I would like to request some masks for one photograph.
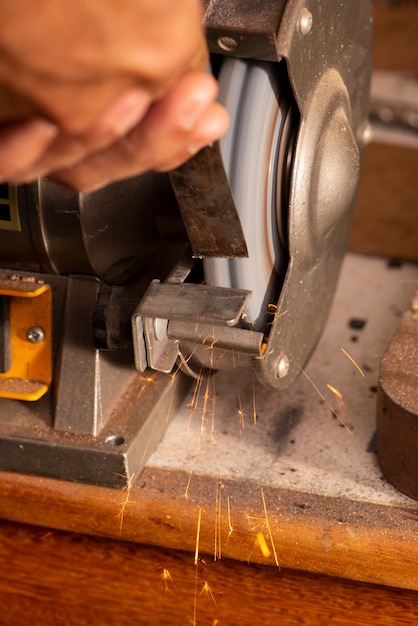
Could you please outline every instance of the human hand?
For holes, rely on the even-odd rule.
[[[163,161],[176,163],[187,158],[193,149],[220,136],[227,127],[226,114],[215,102],[216,90],[210,77],[195,72],[185,81],[181,77],[202,49],[201,8],[198,0],[125,0],[123,12],[119,0],[104,0],[98,5],[90,0],[75,0],[67,13],[57,0],[41,0],[35,4],[27,0],[2,0],[0,11],[3,29],[0,39],[0,83],[4,100],[0,104],[0,119],[7,120],[0,129],[0,176],[19,182],[84,163],[82,177],[80,168],[71,175],[67,172],[58,176],[74,187],[83,178],[83,188],[91,188],[86,171],[93,166],[88,157],[95,155],[95,181],[98,181],[98,157],[108,173],[117,153],[118,178],[136,174],[132,158],[125,176],[119,150],[130,142],[120,142],[132,129],[136,129],[135,138],[149,135],[148,124],[152,129],[165,114],[172,122],[163,125],[170,138],[157,131],[153,144],[162,141],[161,147],[152,148],[147,168],[143,149],[139,170],[164,167]],[[196,109],[195,132],[178,133],[180,124],[174,117],[188,101],[201,103]],[[18,37],[12,37],[13,26],[17,29]],[[107,183],[105,176],[100,176],[101,184]]]

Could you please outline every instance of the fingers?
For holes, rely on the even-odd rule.
[[[141,121],[151,104],[151,95],[139,88],[131,88],[118,97],[115,101],[88,132],[83,135],[71,135],[61,131],[54,141],[40,157],[36,162],[31,163],[29,168],[23,169],[11,176],[11,180],[16,183],[24,183],[39,177],[44,177],[54,170],[68,168],[87,158],[92,153],[105,149],[111,145],[118,139],[126,134]]]
[[[54,140],[58,133],[58,130],[56,126],[42,119],[31,119],[23,121],[10,122],[0,125],[0,180],[4,181],[12,179],[17,172],[31,168],[44,153]]]
[[[205,145],[217,139],[226,131],[229,122],[227,113],[215,100],[217,93],[217,84],[211,75],[198,72],[188,72],[181,77],[162,100],[154,104],[143,119],[133,130],[106,149],[91,155],[73,167],[52,172],[51,177],[60,182],[82,191],[92,191],[110,182],[140,174],[150,169],[162,171],[178,166]]]
[[[156,98],[164,95],[173,82],[194,63],[200,48],[205,46],[202,23],[202,1],[196,0],[124,0],[122,10],[120,0],[103,0],[99,3],[83,0],[73,0],[63,6],[61,2],[46,0],[1,0],[0,6],[1,40],[0,69],[0,120],[8,120],[30,116],[52,120],[63,131],[71,135],[85,135],[122,92],[129,87],[140,85]]]

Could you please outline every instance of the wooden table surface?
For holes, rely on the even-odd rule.
[[[0,473],[0,598],[2,605],[0,623],[14,626],[75,624],[112,625],[182,624],[256,626],[310,624],[317,626],[328,624],[353,626],[369,624],[394,625],[418,624],[418,507],[393,508],[366,503],[309,494],[299,501],[292,492],[250,484],[244,489],[231,483],[196,476],[188,499],[183,492],[188,475],[148,467],[131,490],[120,491],[11,474]],[[350,244],[350,249],[371,254],[418,260],[417,171],[417,151],[372,144],[368,149]],[[417,71],[418,4],[412,1],[396,7],[376,4],[375,68]],[[228,507],[229,499],[221,495],[230,494],[234,499],[234,518]]]

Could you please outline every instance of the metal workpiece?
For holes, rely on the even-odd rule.
[[[223,164],[218,141],[211,146],[205,147],[194,157],[181,166],[170,173],[170,177],[194,257],[223,257],[232,258],[248,256],[247,248],[240,221]]]
[[[386,478],[398,489],[413,499],[418,500],[418,291],[409,308],[404,314],[400,326],[393,336],[381,362],[379,381],[377,412],[377,452],[381,468]]]

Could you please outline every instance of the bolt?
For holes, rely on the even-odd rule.
[[[280,378],[284,378],[288,373],[290,368],[290,364],[289,360],[287,356],[283,354],[284,355],[281,355],[277,363],[276,370],[276,375]]]
[[[39,326],[34,326],[30,328],[27,331],[26,335],[28,340],[32,343],[40,343],[44,341],[45,337],[45,333],[43,329]]]
[[[236,50],[238,46],[238,43],[234,38],[226,36],[224,36],[219,38],[217,42],[219,47],[223,50],[227,51],[228,52],[232,52]]]
[[[299,30],[302,36],[307,35],[311,31],[313,23],[313,19],[312,14],[308,9],[304,8],[300,13],[298,23]]]

